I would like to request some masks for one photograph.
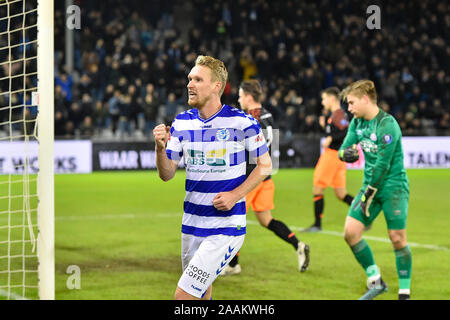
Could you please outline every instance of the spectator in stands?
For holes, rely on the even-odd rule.
[[[143,127],[144,117],[143,111],[142,102],[139,101],[139,95],[138,93],[135,85],[132,84],[128,86],[127,94],[130,98],[130,102],[129,119],[133,125],[134,130],[135,129],[143,129]]]
[[[160,105],[161,105],[160,101],[150,92],[147,92],[147,93],[142,103],[145,122],[145,126],[144,133],[148,137],[155,126],[156,126],[157,122],[157,117]]]
[[[108,126],[112,131],[115,134],[118,127],[118,125],[120,114],[120,103],[121,95],[120,90],[116,89],[114,92],[113,96],[108,100],[108,116],[107,118]]]
[[[64,93],[67,101],[72,103],[72,86],[73,82],[72,80],[72,76],[67,74],[66,72],[61,72],[60,76],[57,76],[55,80],[55,85],[59,85]]]
[[[65,93],[60,85],[56,85],[55,87],[54,96],[54,106],[55,110],[59,110],[63,112],[67,112],[65,111],[69,109],[70,103],[67,101]]]
[[[75,128],[74,124],[71,120],[67,120],[65,124],[65,132],[64,137],[67,138],[74,138],[75,134]]]
[[[108,122],[107,119],[108,115],[108,111],[104,104],[101,100],[97,100],[95,103],[92,120],[93,124],[97,130],[98,131],[100,132],[107,127]]]
[[[295,131],[296,131],[297,121],[297,111],[295,107],[290,105],[287,109],[284,120],[280,125],[280,126],[285,132],[287,138],[290,138]]]
[[[83,122],[80,127],[80,133],[81,137],[88,138],[92,137],[94,134],[95,127],[94,126],[91,116],[86,116],[83,121]]]
[[[119,133],[120,138],[129,137],[132,135],[130,123],[131,109],[131,104],[132,100],[131,96],[127,93],[120,95],[119,102],[118,107],[119,105],[119,117],[118,121]]]
[[[78,129],[81,124],[83,121],[86,114],[85,113],[78,102],[73,102],[68,113],[68,120],[71,122],[74,129]]]
[[[176,115],[179,110],[180,106],[177,102],[175,94],[171,92],[171,93],[168,94],[168,97],[166,102],[164,106],[165,111],[165,115],[164,122],[169,124],[172,123],[172,122]]]
[[[66,131],[65,127],[66,127],[67,120],[64,116],[62,111],[58,110],[55,114],[54,131],[54,135],[57,137],[61,137],[65,135]]]

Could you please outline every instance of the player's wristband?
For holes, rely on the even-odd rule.
[[[370,216],[369,208],[377,191],[377,189],[369,185],[361,197],[361,204],[360,206],[363,213],[368,217]]]

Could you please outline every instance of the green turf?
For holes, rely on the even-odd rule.
[[[59,175],[55,176],[56,246],[56,299],[172,299],[181,272],[180,251],[180,235],[185,173],[179,170],[174,179],[166,183],[162,182],[155,171],[123,173],[96,173],[88,175]],[[312,234],[299,233],[300,228],[309,226],[313,221],[312,184],[313,169],[283,169],[273,176],[276,187],[274,216],[291,227],[298,237],[311,246],[311,263],[308,272],[299,273],[293,248],[259,225],[253,213],[249,213],[246,239],[241,250],[240,261],[243,270],[240,275],[220,278],[214,282],[213,299],[357,299],[365,292],[365,275],[340,235],[343,229],[347,206],[336,199],[332,190],[326,190],[323,228],[330,233]],[[447,274],[450,264],[450,230],[448,187],[450,170],[408,170],[411,192],[408,225],[408,238],[412,244],[413,262],[412,299],[450,299]],[[384,218],[380,215],[367,235],[373,237],[368,239],[389,291],[376,299],[396,299],[398,287],[394,253],[388,241]],[[78,265],[81,271],[81,289],[68,290],[67,283],[70,278],[66,271],[70,265]],[[362,171],[347,171],[348,191],[354,195],[361,185]]]

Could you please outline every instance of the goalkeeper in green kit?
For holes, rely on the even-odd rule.
[[[409,300],[412,263],[412,256],[410,248],[407,243],[406,230],[406,222],[408,213],[409,183],[404,166],[400,127],[394,118],[378,107],[376,90],[373,82],[369,80],[360,80],[351,84],[341,92],[340,98],[348,102],[348,110],[354,117],[351,122],[345,139],[338,153],[340,160],[347,162],[354,162],[359,159],[356,144],[360,143],[365,157],[365,162],[363,186],[351,205],[346,219],[344,237],[351,249],[356,259],[364,269],[368,278],[367,284],[368,290],[359,300],[370,300],[387,290],[387,286],[382,278],[371,249],[366,241],[361,237],[365,226],[370,225],[382,210],[387,224],[388,233],[395,252],[397,272],[399,279],[399,300]]]

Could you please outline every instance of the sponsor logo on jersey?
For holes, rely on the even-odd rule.
[[[259,133],[255,139],[255,142],[259,142],[263,141],[264,137],[263,139],[263,134],[261,131],[260,135]]]
[[[225,157],[226,153],[226,149],[220,149],[208,151],[207,150],[206,155],[203,151],[199,150],[188,149],[188,155],[186,163],[189,165],[205,165],[212,166],[225,166],[226,164]]]
[[[370,138],[372,141],[377,141],[377,137],[375,133],[371,133]]]
[[[367,140],[362,140],[360,143],[362,150],[365,152],[377,153],[378,151],[378,146],[374,143],[372,141],[365,139]]]

